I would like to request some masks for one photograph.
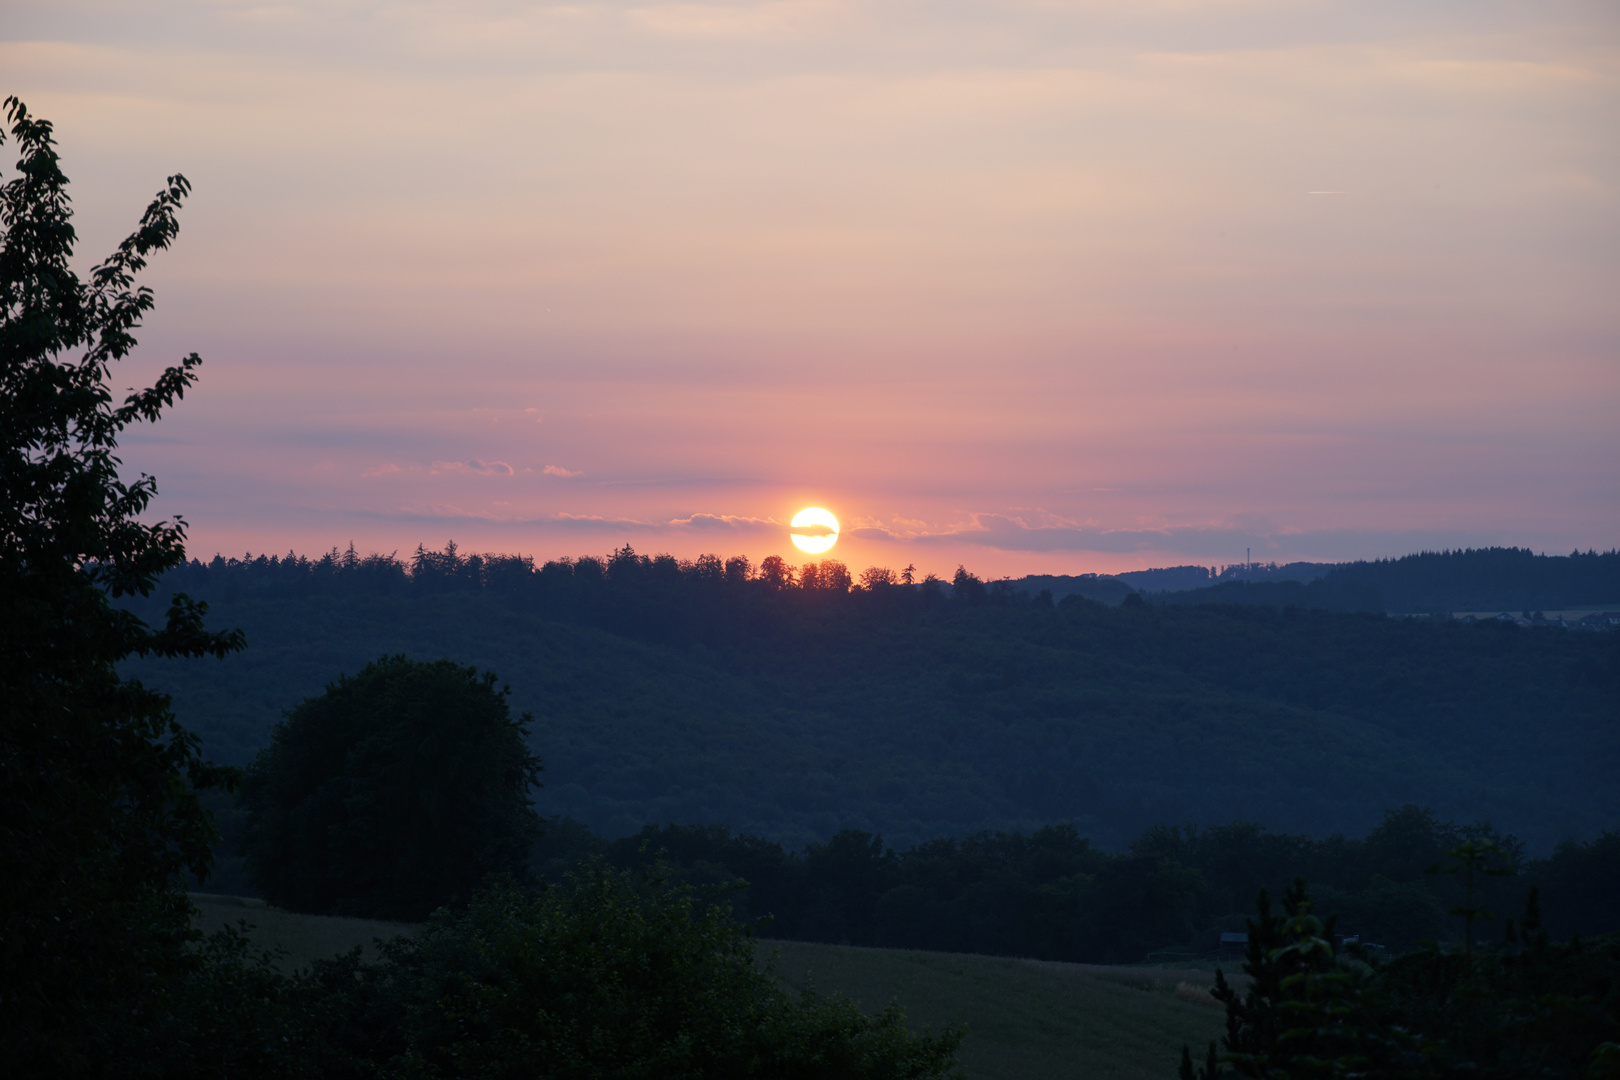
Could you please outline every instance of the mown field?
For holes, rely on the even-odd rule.
[[[914,1025],[939,1028],[956,1019],[968,1027],[961,1063],[969,1080],[1120,1078],[1172,1078],[1183,1041],[1199,1048],[1222,1033],[1224,1012],[1200,992],[1212,983],[1211,972],[1066,964],[974,955],[859,948],[797,942],[761,941],[761,956],[773,954],[782,980],[795,989],[813,984],[818,990],[852,997],[870,1012],[898,1000]]]
[[[797,942],[760,941],[760,962],[773,964],[785,985],[850,996],[872,1011],[898,1000],[913,1025],[938,1028],[958,1020],[968,1029],[961,1063],[968,1080],[1077,1080],[1173,1077],[1181,1043],[1201,1046],[1222,1030],[1222,1012],[1196,991],[1212,982],[1210,971],[1063,964],[984,956],[846,947]],[[292,914],[243,898],[193,894],[204,932],[246,921],[256,945],[284,952],[283,966],[291,967],[412,930],[408,924]]]

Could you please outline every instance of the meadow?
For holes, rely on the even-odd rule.
[[[1210,970],[1064,964],[998,957],[760,940],[760,963],[772,962],[786,986],[851,997],[869,1012],[898,1000],[915,1028],[961,1022],[968,1029],[960,1062],[967,1080],[1134,1078],[1170,1077],[1183,1042],[1198,1048],[1221,1034],[1224,1013],[1199,992],[1213,982]],[[409,924],[288,913],[247,898],[193,893],[197,927],[207,932],[246,921],[255,947],[281,952],[284,971],[412,930]]]

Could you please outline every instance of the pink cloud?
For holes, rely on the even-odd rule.
[[[546,475],[567,478],[577,477],[583,474],[579,471],[570,470],[560,466],[554,465],[546,465],[542,471]]]
[[[486,462],[478,459],[473,459],[466,461],[435,461],[430,470],[432,475],[453,474],[473,474],[489,476],[510,476],[515,474],[514,468],[508,463],[501,461]]]
[[[773,519],[738,515],[697,513],[685,518],[671,519],[668,524],[674,528],[689,529],[757,532],[764,530],[781,530],[781,524]]]

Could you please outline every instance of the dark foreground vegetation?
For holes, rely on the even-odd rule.
[[[875,1016],[893,1001],[902,1002],[913,1031],[930,1025],[938,1032],[956,1023],[965,1029],[959,1061],[964,1074],[974,1080],[1169,1080],[1182,1044],[1201,1048],[1222,1032],[1222,1011],[1209,994],[1215,972],[1184,968],[1102,967],[1036,963],[1013,958],[841,946],[760,938],[755,943],[756,964],[772,963],[775,976],[791,992],[814,988],[821,994],[847,997]],[[240,897],[196,894],[197,925],[206,932],[247,920],[253,949],[285,950],[278,963],[289,972],[362,945],[373,960],[378,956],[373,940],[414,933],[414,927],[349,918],[292,914]]]
[[[123,1033],[139,1063],[120,1075],[301,1078],[536,1077],[559,1078],[824,1078],[828,1080],[922,1080],[950,1075],[961,1032],[912,1034],[897,1006],[867,1016],[847,999],[784,990],[770,970],[756,966],[754,941],[724,911],[654,872],[636,876],[593,867],[560,885],[539,890],[497,886],[474,894],[455,910],[442,910],[412,935],[381,943],[377,960],[364,960],[360,950],[284,974],[269,955],[251,956],[241,933],[221,932],[187,955],[188,967],[146,1030]]]
[[[1388,961],[1337,944],[1333,920],[1317,918],[1303,880],[1287,890],[1281,911],[1274,911],[1262,893],[1257,917],[1249,921],[1244,971],[1250,982],[1241,992],[1218,974],[1214,995],[1227,1009],[1227,1034],[1220,1044],[1209,1043],[1203,1068],[1195,1068],[1190,1050],[1183,1048],[1181,1080],[1380,1077],[1388,1080],[1457,1078],[1606,1077],[1620,1075],[1620,933],[1588,942],[1554,943],[1540,924],[1536,894],[1529,895],[1521,922],[1509,921],[1497,945],[1448,951],[1429,946]],[[1458,852],[1469,864],[1483,849],[1471,844]],[[1472,902],[1464,907],[1472,924],[1482,914]]]

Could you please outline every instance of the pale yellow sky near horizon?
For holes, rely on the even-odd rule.
[[[1620,9],[1605,3],[834,3],[120,3],[4,3],[0,87],[56,123],[88,265],[127,232],[165,174],[180,170],[196,185],[177,244],[148,275],[159,301],[124,383],[187,350],[203,353],[202,383],[170,417],[126,444],[126,464],[159,476],[163,511],[186,516],[196,552],[441,545],[564,556],[629,543],[648,551],[789,554],[785,522],[803,505],[827,505],[846,525],[834,555],[851,562],[1018,575],[1264,558],[1342,559],[1492,542],[1563,551],[1620,544],[1620,196]]]

